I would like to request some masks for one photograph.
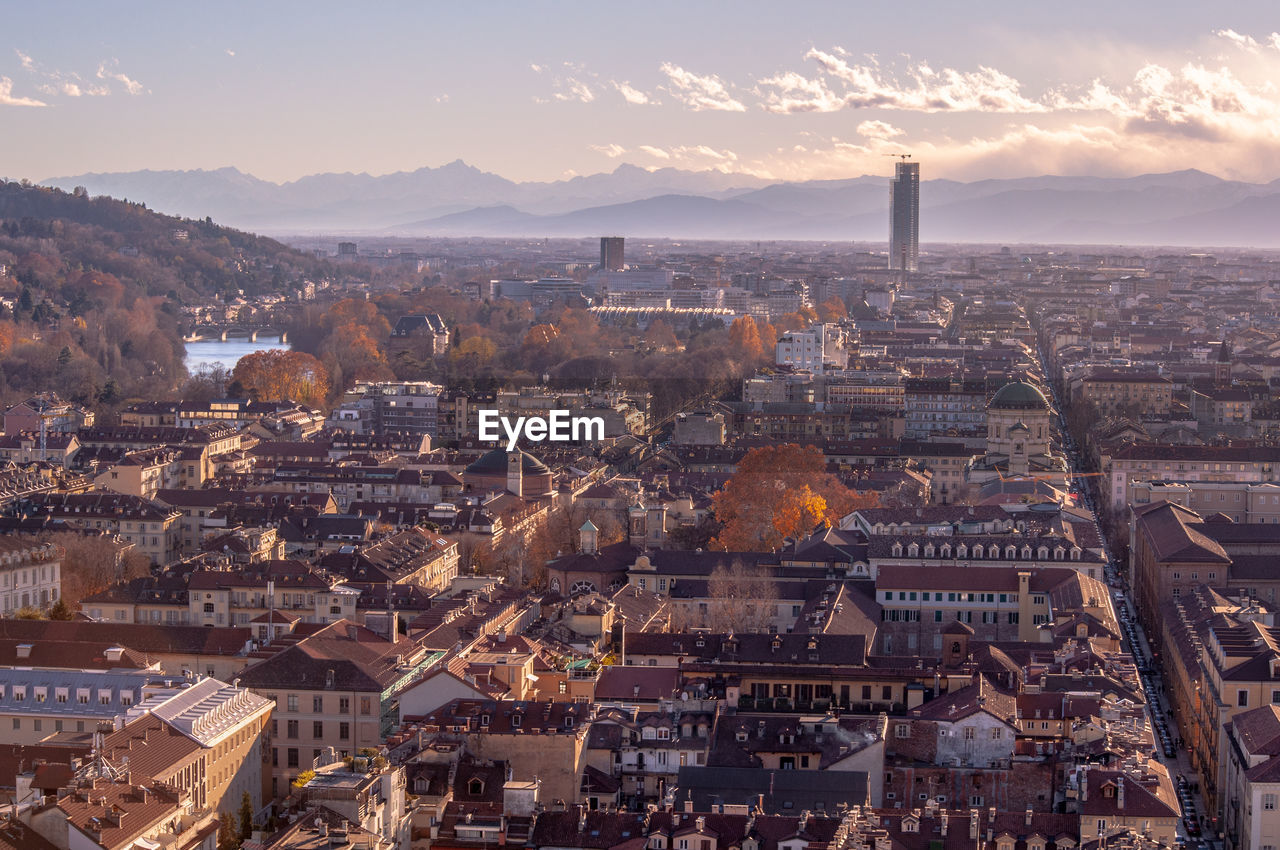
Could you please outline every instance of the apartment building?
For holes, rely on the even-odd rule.
[[[1192,416],[1203,425],[1241,425],[1252,421],[1253,401],[1249,391],[1241,388],[1223,387],[1205,387],[1191,389],[1189,406]]]
[[[1132,505],[1139,506],[1161,501],[1167,501],[1195,511],[1203,516],[1222,514],[1236,523],[1280,524],[1280,484],[1236,482],[1157,480],[1130,482],[1129,491]]]
[[[956,380],[952,378],[912,378],[903,380],[904,436],[908,438],[924,438],[932,435],[953,433],[959,436],[982,436],[986,428],[986,410],[987,396],[984,380]]]
[[[147,687],[163,678],[153,671],[13,668],[0,668],[0,726],[6,742],[14,744],[34,744],[51,735],[61,732],[85,733],[94,731],[100,722],[112,723],[145,698]]]
[[[210,678],[199,677],[175,689],[155,689],[126,712],[123,725],[103,738],[103,754],[114,764],[128,764],[132,779],[144,778],[167,783],[187,793],[197,808],[233,813],[239,808],[243,794],[248,793],[255,812],[263,805],[262,740],[273,706],[271,702],[245,689]]]
[[[134,546],[134,551],[147,556],[152,564],[166,564],[178,559],[181,553],[180,540],[180,512],[139,496],[105,492],[55,493],[41,494],[24,501],[22,508],[28,515],[64,521],[107,532]]]
[[[1227,757],[1225,796],[1231,802],[1226,809],[1223,825],[1226,846],[1232,850],[1260,850],[1264,847],[1280,844],[1280,706],[1264,705],[1238,714],[1227,722],[1224,731],[1226,742],[1224,749]]]
[[[51,543],[43,543],[31,538],[0,534],[0,609],[7,618],[19,609],[30,606],[47,608],[61,596],[61,548]]]
[[[276,704],[268,744],[272,795],[288,793],[290,782],[331,746],[342,758],[366,747],[379,747],[399,721],[397,694],[443,658],[443,652],[428,652],[404,637],[392,642],[370,630],[347,620],[339,620],[301,639],[290,638],[263,651],[268,657],[244,670],[239,683]]]
[[[1139,372],[1108,369],[1095,369],[1080,379],[1075,389],[1076,398],[1095,406],[1102,417],[1124,414],[1149,415],[1168,415],[1172,405],[1173,383],[1168,378],[1158,375]]]
[[[1257,446],[1174,445],[1147,443],[1134,443],[1115,448],[1103,461],[1102,470],[1107,474],[1103,497],[1112,511],[1122,510],[1135,499],[1131,489],[1136,482],[1156,480],[1227,482],[1256,484],[1280,481],[1280,447]]]

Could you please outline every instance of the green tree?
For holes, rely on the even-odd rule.
[[[70,621],[74,616],[74,612],[70,605],[64,599],[60,597],[53,604],[50,608],[48,614],[50,620]]]
[[[249,794],[246,790],[242,795],[238,812],[239,822],[239,837],[241,841],[247,839],[251,836],[253,829],[253,816],[252,801]]]
[[[241,842],[236,833],[233,816],[229,813],[223,813],[220,818],[220,824],[218,833],[217,850],[238,850]]]
[[[118,403],[122,400],[122,396],[119,385],[114,378],[109,378],[104,385],[102,389],[98,394],[98,401],[105,405],[114,405]]]
[[[17,609],[13,616],[17,619],[30,620],[41,620],[46,618],[46,613],[36,606],[27,605]]]

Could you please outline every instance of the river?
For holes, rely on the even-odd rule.
[[[267,350],[287,350],[290,345],[281,343],[279,335],[259,334],[256,342],[252,342],[246,337],[234,337],[224,341],[215,338],[189,342],[185,344],[186,354],[184,363],[191,374],[214,366],[222,366],[229,370],[233,369],[237,361],[242,357],[253,352]]]

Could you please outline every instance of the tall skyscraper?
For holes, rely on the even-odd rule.
[[[624,267],[624,237],[601,237],[600,244],[600,271],[622,271]]]
[[[903,161],[897,163],[895,176],[890,185],[890,213],[889,268],[905,271],[916,271],[918,267],[919,217],[919,163]]]

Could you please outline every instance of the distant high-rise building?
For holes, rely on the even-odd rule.
[[[342,258],[354,258],[357,254],[357,243],[353,242],[338,242],[338,256]]]
[[[622,271],[624,267],[624,245],[625,239],[621,237],[601,237],[600,244],[600,270],[607,271]]]
[[[919,163],[903,161],[896,164],[896,174],[890,185],[890,213],[889,268],[905,271],[915,271],[918,267],[919,213],[919,184],[920,180]]]

